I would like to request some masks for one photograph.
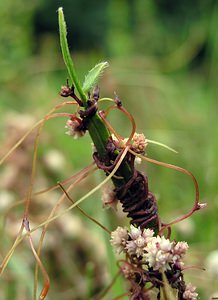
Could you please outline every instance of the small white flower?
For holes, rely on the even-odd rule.
[[[135,241],[135,242],[137,246],[138,247],[143,248],[145,245],[145,239],[141,236],[139,236]]]
[[[136,255],[136,252],[137,246],[135,242],[136,241],[127,241],[126,249],[130,256],[131,255]]]
[[[176,244],[174,247],[173,252],[181,257],[185,254],[189,247],[187,243],[187,242],[182,241],[177,243]]]
[[[174,263],[179,264],[182,268],[183,262],[181,260],[184,256],[189,247],[187,243],[185,242],[181,242],[175,243],[175,241],[173,247],[172,251],[173,257],[172,259]]]
[[[152,237],[153,239],[154,231],[151,229],[144,229],[143,233],[142,234],[142,235],[145,239],[147,244],[151,239]]]
[[[127,228],[123,228],[119,226],[116,230],[111,233],[111,239],[110,241],[112,245],[117,253],[121,253],[125,249],[128,238],[128,233]]]
[[[131,239],[130,241],[127,241],[127,247],[126,245],[127,252],[131,255],[135,255],[138,257],[143,256],[145,252],[145,248],[147,244],[150,240],[154,233],[153,230],[149,229],[144,229],[146,230],[142,231],[139,226],[138,228],[132,225],[131,224],[129,235]]]
[[[198,293],[195,292],[196,288],[195,286],[194,286],[190,283],[189,282],[186,286],[185,292],[183,294],[183,298],[187,300],[197,300],[198,298]]]
[[[134,240],[137,239],[140,235],[141,237],[142,232],[140,228],[141,227],[136,227],[132,225],[130,225],[130,230],[129,235],[133,241]]]
[[[133,241],[135,245],[135,253],[137,257],[139,257],[143,255],[145,251],[144,249],[146,245],[146,243],[145,239],[141,236],[140,236],[135,240]],[[127,243],[127,248],[128,246],[128,241]]]
[[[75,139],[76,139],[83,136],[85,133],[86,132],[80,129],[79,128],[80,122],[76,119],[73,120],[69,119],[66,124],[65,128],[69,129],[68,130],[66,133],[66,134],[71,136]]]
[[[146,244],[144,237],[142,237],[142,232],[139,226],[138,228],[132,225],[131,224],[129,235],[132,240],[128,241],[127,244],[126,248],[128,253],[131,255],[137,255],[137,257],[141,256],[144,252],[144,248]]]
[[[158,236],[150,239],[150,240],[145,248],[146,252],[144,255],[144,257],[150,267],[151,267],[155,270],[157,270],[161,269],[165,271],[165,270],[169,269],[169,263],[172,262],[172,255],[171,251],[173,242],[171,242],[163,236],[162,237]]]

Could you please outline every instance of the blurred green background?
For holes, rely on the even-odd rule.
[[[115,91],[136,120],[138,132],[143,132],[147,138],[164,143],[176,149],[179,155],[151,144],[147,150],[148,157],[184,167],[194,174],[199,184],[201,202],[207,202],[209,206],[173,228],[172,238],[189,242],[190,250],[187,256],[187,266],[195,266],[185,272],[186,279],[197,286],[202,299],[209,299],[218,293],[218,240],[217,236],[218,206],[217,180],[218,176],[218,128],[217,124],[218,108],[217,98],[218,94],[218,5],[216,0],[175,1],[169,0],[96,0],[92,1],[82,0],[66,1],[50,0],[42,1],[9,0],[0,2],[0,108],[1,122],[0,126],[1,156],[38,120],[44,116],[53,106],[64,100],[58,95],[61,85],[66,83],[67,75],[60,52],[57,19],[57,8],[63,6],[68,28],[68,37],[77,70],[82,81],[87,71],[100,61],[107,60],[110,64],[100,83],[102,97],[113,97]],[[51,278],[51,288],[47,299],[94,299],[94,295],[107,286],[117,269],[107,236],[96,226],[74,209],[72,213],[64,216],[50,225],[41,256]],[[65,179],[89,164],[92,160],[90,140],[88,136],[76,141],[65,134],[65,121],[63,117],[48,122],[41,136],[34,190],[38,190]],[[35,135],[33,132],[19,149],[5,162],[0,171],[0,198],[1,232],[0,253],[1,261],[12,244],[21,223],[23,206],[14,204],[25,196],[28,186]],[[160,215],[165,223],[190,210],[194,201],[194,187],[190,178],[173,170],[150,164],[142,164],[139,168],[148,174],[150,189],[157,196]],[[26,240],[17,249],[0,281],[0,299],[33,299],[34,259]],[[101,193],[97,193],[81,205],[88,213],[113,230],[120,224],[128,224],[124,216],[111,210],[102,210]],[[61,192],[54,191],[33,199],[30,212],[31,227],[43,221],[57,201]],[[70,193],[75,200],[96,185],[105,176],[99,171]],[[128,121],[117,111],[108,118],[121,135],[128,136],[130,129]],[[124,283],[120,279],[106,299],[110,299],[122,293]],[[72,107],[65,107],[62,111],[72,112]],[[37,242],[41,230],[34,235]],[[63,207],[70,205],[66,200]],[[42,277],[38,280],[42,286]]]

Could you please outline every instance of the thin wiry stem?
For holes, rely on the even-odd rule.
[[[126,297],[130,296],[130,293],[128,292],[124,293],[123,294],[116,297],[111,300],[118,300],[123,298]]]
[[[68,187],[67,192],[71,191],[78,183],[96,170],[98,168],[92,169],[91,168],[86,169],[86,172],[79,173],[76,180]],[[42,245],[47,229],[50,223],[48,223],[44,225],[41,235],[38,247],[37,252],[38,257],[40,257]],[[52,218],[57,210],[58,209],[65,198],[65,194],[63,194],[57,202],[55,206],[53,208],[47,219]],[[36,299],[37,284],[38,270],[38,264],[36,264],[35,272],[34,287],[34,300]],[[58,187],[60,187],[60,184],[58,184]]]
[[[26,199],[24,200],[25,204],[23,219],[28,219],[28,213],[32,192],[33,184],[35,173],[36,161],[38,148],[39,138],[41,131],[42,130],[44,125],[47,120],[53,117],[56,117],[56,115],[51,115],[58,109],[69,103],[70,102],[65,102],[61,104],[60,104],[52,109],[46,116],[35,124],[25,133],[23,137],[19,139],[17,143],[6,153],[0,161],[0,165],[9,157],[32,132],[33,130],[37,129],[37,135],[35,139],[34,148],[33,160],[32,164],[31,177]],[[6,256],[3,260],[0,266],[0,273],[1,275],[4,271],[7,265],[17,246],[22,240],[23,239],[22,235],[24,228],[23,223],[22,221],[19,231],[15,240],[11,248],[8,252]]]
[[[99,295],[95,297],[95,300],[100,300],[104,299],[104,298],[108,293],[111,289],[115,283],[117,279],[121,274],[121,271],[118,271],[115,275],[108,287]]]
[[[44,226],[45,225],[50,223],[62,216],[71,210],[90,196],[97,191],[102,188],[102,186],[106,184],[114,175],[117,171],[122,163],[122,162],[126,155],[129,150],[129,146],[127,146],[124,150],[120,159],[115,167],[108,177],[89,192],[78,200],[73,204],[62,212],[48,219],[37,226],[36,226],[30,230],[30,234],[31,233]],[[21,232],[14,243],[14,244],[6,256],[0,268],[0,272],[2,273],[6,266],[10,258],[18,244],[27,236],[27,233],[21,236],[22,232]]]
[[[114,168],[112,172],[108,175],[106,179],[105,179],[99,184],[85,195],[78,200],[73,204],[62,212],[57,215],[53,217],[48,219],[32,229],[31,232],[47,224],[48,223],[52,222],[63,215],[71,210],[79,204],[89,197],[94,193],[100,189],[101,189],[103,185],[104,185],[112,178],[119,168],[129,149],[129,146],[127,146],[124,150],[121,157],[117,164]]]
[[[77,104],[77,103],[71,101],[67,101],[62,103],[56,106],[49,112],[48,113],[44,118],[40,120],[29,129],[15,144],[0,160],[0,165],[17,149],[30,134],[41,124],[47,120],[51,118],[57,117],[58,116],[54,114],[52,117],[52,114],[53,112],[61,108],[66,105]]]
[[[106,232],[110,235],[111,233],[111,231],[106,228],[106,227],[96,220],[89,215],[82,209],[78,206],[76,208],[85,216],[93,222],[97,224],[100,227]],[[65,194],[68,199],[73,203],[75,203],[75,201],[73,201],[69,194],[59,182],[59,185],[62,190]]]
[[[179,152],[174,149],[170,147],[165,144],[154,140],[146,139],[147,142],[153,144],[160,146],[169,150],[175,153],[177,153]]]
[[[6,255],[2,262],[0,266],[0,275],[2,274],[7,266],[8,263],[16,248],[23,239],[22,232],[23,234],[24,227],[22,223],[22,226],[20,228],[16,238],[11,248]]]
[[[139,154],[130,149],[129,152],[138,157],[146,161],[159,165],[172,169],[173,169],[186,174],[191,178],[194,184],[195,188],[195,201],[192,209],[186,214],[167,224],[164,224],[163,227],[160,232],[161,232],[168,227],[181,221],[189,217],[196,211],[203,207],[204,206],[199,203],[199,189],[198,184],[193,174],[187,170],[181,167],[166,163],[155,160]]]
[[[50,280],[48,274],[45,269],[45,268],[36,252],[35,247],[34,249],[32,238],[30,233],[29,222],[27,219],[24,219],[23,222],[25,228],[27,232],[27,236],[29,240],[30,246],[34,256],[37,262],[37,265],[39,265],[43,275],[44,279],[44,285],[42,290],[40,293],[39,300],[44,300],[48,292],[50,285]]]
[[[84,173],[93,166],[94,166],[94,162],[92,162],[92,163],[82,170],[66,179],[60,182],[61,185],[64,185],[70,182],[79,176]],[[34,196],[37,196],[48,192],[56,189],[59,188],[59,184],[55,184],[57,185],[54,185],[50,187],[39,191],[34,193]],[[97,169],[95,166],[94,170]]]

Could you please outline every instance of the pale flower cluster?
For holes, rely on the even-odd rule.
[[[137,228],[132,225],[131,224],[129,233],[130,241],[129,239],[126,243],[126,249],[129,255],[135,255],[138,257],[143,256],[144,254],[145,248],[148,242],[153,238],[154,232],[154,231],[150,229],[146,229],[143,231],[139,228]]]
[[[83,136],[85,133],[85,131],[79,129],[79,125],[80,125],[79,121],[75,119],[76,120],[73,120],[69,119],[66,123],[65,129],[66,128],[69,130],[66,133],[66,134],[71,136],[75,139],[76,139]]]
[[[148,143],[144,135],[144,134],[135,133],[132,139],[132,147],[135,152],[140,153],[144,153],[146,146],[147,148]]]
[[[180,267],[183,265],[182,259],[188,248],[188,244],[185,242],[180,242],[176,243],[175,241],[171,242],[168,238],[167,240],[164,236],[154,236],[154,232],[150,229],[146,229],[142,230],[131,225],[129,232],[126,228],[118,227],[111,235],[111,242],[116,252],[120,253],[122,252],[126,253],[131,256],[135,256],[144,262],[147,266],[156,270],[161,270],[165,271],[171,267],[169,266],[175,264]]]
[[[119,226],[118,226],[116,230],[111,233],[111,243],[114,248],[115,249],[117,253],[119,253],[123,252],[126,246],[126,244],[128,237],[128,232],[127,228],[123,228]]]
[[[148,142],[144,134],[136,133],[134,133],[134,134],[131,141],[132,142],[131,147],[136,153],[140,153],[143,154],[148,144]],[[115,142],[117,146],[122,148],[127,142],[128,140],[128,138],[125,138],[121,140],[117,140],[119,139],[113,134],[112,133],[112,138],[114,142]]]
[[[186,288],[184,293],[183,294],[183,298],[187,300],[196,300],[200,299],[198,297],[198,293],[196,293],[196,287],[194,286],[190,283],[186,285]]]

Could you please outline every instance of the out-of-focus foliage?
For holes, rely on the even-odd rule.
[[[34,1],[29,1],[16,0],[14,1],[0,1],[0,25],[1,29],[0,34],[0,63],[1,69],[0,82],[8,80],[14,77],[18,71],[17,67],[22,67],[23,61],[26,57],[32,55],[33,33],[33,28],[32,17],[36,6]]]
[[[42,1],[8,0],[0,2],[0,81],[1,147],[0,152],[2,156],[22,133],[25,128],[31,126],[33,119],[40,119],[52,107],[62,101],[58,93],[67,76],[61,56],[58,39],[57,8],[63,6],[68,26],[68,35],[76,66],[82,78],[99,61],[108,61],[110,65],[101,81],[101,96],[113,97],[115,91],[135,118],[138,132],[143,131],[148,138],[165,143],[179,151],[178,156],[154,145],[148,146],[147,155],[156,159],[185,167],[195,175],[199,183],[201,201],[208,201],[208,208],[196,214],[188,220],[173,228],[173,237],[190,243],[190,253],[187,264],[203,267],[209,261],[208,271],[186,270],[187,279],[196,284],[199,288],[202,299],[209,299],[211,295],[217,293],[217,272],[211,268],[213,264],[210,253],[218,248],[216,235],[218,218],[218,168],[217,113],[218,75],[218,7],[216,1],[130,0],[97,0],[93,1],[79,0],[50,0]],[[110,282],[110,276],[118,271],[109,244],[106,249],[102,232],[74,210],[72,214],[66,215],[49,227],[48,236],[43,248],[42,259],[46,262],[52,285],[49,299],[89,299]],[[91,161],[90,140],[87,136],[76,142],[65,134],[65,119],[59,118],[48,122],[40,140],[39,155],[37,166],[36,190],[55,184],[58,180],[62,180],[83,168]],[[6,227],[2,226],[0,257],[2,258],[10,247],[22,218],[22,206],[18,206],[8,211],[9,207],[24,197],[28,187],[34,136],[33,134],[15,154],[0,170],[0,203],[1,227],[4,220],[3,216],[7,216]],[[191,180],[180,174],[162,167],[148,164],[140,167],[149,177],[150,190],[156,194],[161,216],[167,222],[188,211],[192,203],[194,195]],[[23,242],[16,251],[14,257],[0,282],[1,288],[0,298],[10,300],[31,299],[32,289],[34,260],[27,245]],[[83,208],[94,217],[113,230],[118,222],[125,223],[127,219],[117,220],[115,211],[102,212],[100,195],[96,194],[93,198],[83,203]],[[57,199],[58,194],[44,194],[42,203],[35,198],[31,207],[31,225],[37,224],[45,219]],[[130,129],[129,124],[122,115],[115,111],[109,115],[109,119],[121,135],[128,136]],[[102,177],[99,172],[71,193],[75,200],[94,186]],[[122,292],[122,283],[118,282],[113,293],[117,295]],[[70,106],[62,111],[74,111]]]
[[[40,37],[44,33],[52,33],[57,35],[57,15],[51,12],[56,12],[58,7],[64,7],[66,21],[68,25],[68,36],[69,44],[72,45],[73,50],[78,50],[89,51],[93,49],[103,49],[105,45],[104,44],[104,40],[106,28],[108,23],[107,18],[107,4],[110,2],[107,0],[103,1],[99,0],[90,1],[82,0],[74,0],[73,2],[68,0],[51,0],[47,1],[42,1],[35,14],[34,23],[36,36]]]

